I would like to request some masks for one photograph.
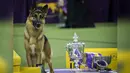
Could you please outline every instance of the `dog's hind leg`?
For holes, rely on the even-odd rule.
[[[45,41],[46,40],[44,44],[44,50],[43,50],[45,53],[45,59],[48,64],[48,65],[50,69],[50,73],[54,73],[52,65],[51,56],[52,56],[51,49],[49,42],[47,39],[47,37],[45,37]]]
[[[42,63],[42,73],[47,73],[45,70],[45,60],[43,60]]]
[[[54,73],[52,65],[52,63],[51,59],[47,58],[46,61],[47,62],[50,69],[50,73]]]

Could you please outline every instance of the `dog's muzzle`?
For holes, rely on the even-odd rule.
[[[42,22],[40,21],[33,21],[33,26],[37,29],[41,26]]]

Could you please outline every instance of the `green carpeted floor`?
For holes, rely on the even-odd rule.
[[[86,47],[91,47],[95,48],[102,47],[102,48],[104,47],[108,48],[109,47],[117,47],[117,29],[115,24],[109,23],[98,23],[100,24],[96,24],[96,28],[92,28],[76,29],[61,29],[57,28],[55,24],[46,24],[44,29],[45,33],[49,40],[53,51],[53,57],[52,59],[54,68],[65,68],[65,47],[67,43],[73,40],[72,37],[73,37],[73,33],[76,32],[78,34],[79,38],[79,40],[84,42],[86,43]],[[26,60],[24,47],[23,40],[24,39],[23,36],[24,25],[15,24],[14,27],[14,48],[17,53],[22,57],[22,66],[25,66],[26,64]]]
[[[1,57],[5,60],[7,65],[8,65],[8,72],[12,72],[13,71],[12,68],[13,63],[12,65],[13,62],[13,60],[12,55],[13,57],[12,52],[12,48],[11,48],[13,44],[11,44],[12,39],[11,32],[12,34],[11,22],[9,21],[5,21],[7,22],[0,21],[0,57]],[[12,41],[12,43],[13,43],[13,42]]]

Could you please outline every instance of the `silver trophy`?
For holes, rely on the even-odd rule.
[[[83,55],[85,46],[85,43],[81,42],[78,41],[78,37],[76,33],[75,34],[74,32],[73,41],[74,42],[68,43],[66,47],[69,54],[70,60],[74,62],[75,64],[75,68],[78,69],[79,69],[79,64],[81,59],[83,59]]]
[[[95,57],[94,56],[93,61],[97,66],[97,67],[101,73],[104,73],[108,71],[106,70],[107,66],[111,63],[111,56],[102,56],[100,57]]]

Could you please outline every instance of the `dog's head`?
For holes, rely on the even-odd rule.
[[[46,22],[44,21],[48,11],[48,5],[42,6],[44,7],[38,6],[35,4],[31,7],[29,17],[32,22],[32,23],[34,27],[34,28],[39,29],[41,25],[42,25]]]

